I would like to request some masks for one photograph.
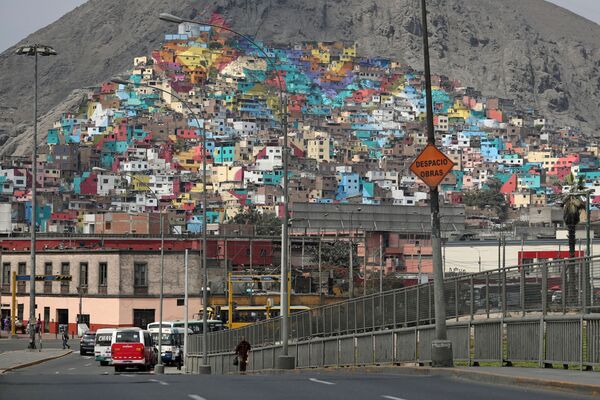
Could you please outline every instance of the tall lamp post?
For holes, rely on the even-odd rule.
[[[452,342],[447,339],[446,320],[446,312],[444,286],[444,275],[442,262],[441,239],[441,229],[439,211],[439,192],[437,187],[430,189],[431,225],[431,230],[434,282],[435,335],[435,340],[432,341],[432,366],[437,367],[449,367],[453,366]],[[427,133],[427,143],[435,146],[435,139],[433,117],[432,90],[428,36],[427,17],[426,0],[421,0],[422,32],[424,63],[424,70],[426,85]]]
[[[288,206],[289,195],[288,194],[288,133],[287,110],[287,101],[283,89],[283,83],[280,75],[277,71],[274,59],[258,44],[251,38],[228,27],[203,21],[197,21],[186,19],[167,13],[162,13],[158,16],[161,20],[177,24],[186,23],[208,26],[229,32],[245,40],[255,47],[265,58],[267,62],[276,73],[278,85],[281,121],[283,138],[283,170],[284,212],[282,223],[282,243],[287,243],[289,239],[288,226],[289,213]],[[281,296],[282,300],[281,309],[282,323],[281,330],[282,353],[278,358],[276,364],[277,368],[282,369],[293,369],[295,366],[295,358],[289,355],[288,347],[289,333],[288,285],[281,285]],[[282,246],[281,259],[281,281],[285,283],[288,275],[288,268],[289,250],[287,246]],[[205,338],[202,346],[206,349]],[[207,361],[205,351],[205,364]]]
[[[31,200],[31,219],[30,232],[31,242],[30,251],[31,255],[30,286],[30,305],[29,328],[30,338],[29,349],[36,349],[35,340],[35,327],[36,323],[35,308],[35,286],[36,264],[36,215],[37,201],[36,197],[37,193],[36,187],[37,175],[37,114],[38,92],[38,56],[54,56],[58,54],[52,47],[40,44],[32,44],[19,47],[16,51],[17,55],[34,56],[34,90],[33,125],[32,167]]]
[[[158,362],[155,368],[155,374],[164,374],[164,365],[162,361],[162,336],[164,292],[164,220],[166,207],[161,210],[160,201],[155,191],[150,188],[146,182],[144,182],[135,176],[121,171],[120,175],[129,177],[133,180],[135,180],[145,186],[156,202],[159,210],[159,227],[161,240],[160,243],[160,283],[159,306],[159,315],[158,354]],[[98,167],[93,167],[92,171],[109,172],[108,170]]]
[[[478,272],[480,273],[482,272],[481,259],[481,254],[480,250],[473,246],[468,246],[471,248],[477,251],[478,255]]]

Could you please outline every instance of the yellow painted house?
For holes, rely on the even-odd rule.
[[[458,101],[455,101],[453,105],[448,111],[448,118],[461,118],[467,120],[470,116],[470,111],[462,102],[457,100]]]
[[[213,184],[220,183],[236,181],[240,182],[243,181],[243,167],[239,166],[223,165],[216,165],[211,167],[210,180]]]
[[[552,159],[552,153],[549,151],[529,151],[527,154],[527,161],[533,163],[543,163],[548,160]]]
[[[321,133],[316,135],[314,139],[309,139],[307,142],[307,156],[308,158],[317,160],[318,163],[331,161],[332,145],[329,135]]]
[[[173,206],[176,208],[181,209],[192,208],[196,206],[196,201],[191,198],[191,194],[189,193],[181,193],[177,198],[172,201]]]
[[[320,63],[322,63],[326,64],[330,63],[330,54],[328,50],[316,49],[312,49],[311,54],[313,56],[318,59],[319,59]]]
[[[132,187],[132,190],[137,191],[148,191],[149,189],[150,176],[148,175],[140,175],[134,174],[133,177],[134,178],[128,177],[129,182]]]

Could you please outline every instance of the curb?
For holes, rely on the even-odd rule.
[[[562,391],[592,396],[600,396],[600,385],[594,385],[565,381],[559,381],[547,379],[515,376],[510,376],[480,371],[453,370],[444,368],[438,371],[434,369],[432,375],[436,375],[449,376],[455,378],[490,384],[511,385],[547,390],[554,389]]]
[[[63,357],[73,353],[73,350],[71,350],[66,353],[41,359],[18,365],[4,369],[0,369],[0,375],[4,374],[4,373],[18,369],[24,368],[35,365],[40,364],[44,362],[49,361]]]
[[[340,367],[318,368],[308,368],[289,370],[279,370],[273,369],[258,371],[247,371],[246,375],[272,375],[295,374],[315,372],[319,373],[336,372],[363,373],[379,373],[400,374],[422,376],[442,376],[482,383],[501,385],[510,385],[545,390],[555,390],[591,396],[600,396],[600,385],[593,385],[564,381],[560,381],[527,377],[511,376],[481,371],[472,371],[463,369],[441,368],[404,366],[388,367]]]

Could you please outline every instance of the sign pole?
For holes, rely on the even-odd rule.
[[[12,300],[11,305],[11,338],[15,338],[16,329],[15,331],[16,313],[16,280],[17,272],[12,270],[11,283]]]
[[[451,342],[447,340],[446,321],[446,315],[441,248],[441,230],[439,212],[439,192],[437,186],[431,187],[430,194],[431,220],[431,235],[433,259],[434,289],[435,323],[435,339],[432,343],[432,367],[449,367],[453,366],[453,358]],[[422,10],[422,30],[425,77],[426,83],[427,135],[427,141],[429,146],[435,146],[435,141],[433,117],[432,92],[428,37],[427,18],[426,0],[421,0]]]

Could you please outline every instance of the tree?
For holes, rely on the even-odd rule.
[[[337,241],[327,242],[323,241],[321,245],[321,259],[322,265],[334,267],[340,266],[347,267],[349,266],[349,256],[350,244],[348,241],[336,240]],[[314,246],[310,251],[312,262],[318,263],[318,246]],[[353,245],[353,257],[355,261],[357,258],[356,247]]]
[[[585,189],[582,176],[576,181],[573,175],[569,174],[566,179],[566,183],[570,185],[569,192],[565,193],[562,198],[563,219],[568,231],[569,258],[575,258],[576,234],[576,226],[579,225],[581,212],[586,207],[581,197],[581,192]],[[570,265],[568,269],[568,291],[565,295],[567,300],[572,299],[576,289],[576,280],[575,265]]]
[[[465,192],[463,199],[464,204],[468,206],[474,206],[480,209],[488,208],[488,207],[493,209],[500,220],[506,219],[508,208],[505,197],[500,190],[502,183],[497,179],[493,178],[489,180],[488,179],[487,188],[479,190],[473,190]]]
[[[241,213],[238,213],[235,217],[227,222],[231,224],[246,225],[254,225],[256,235],[261,236],[274,236],[281,235],[281,227],[282,221],[273,213],[266,213],[260,212],[255,208],[251,208]]]

